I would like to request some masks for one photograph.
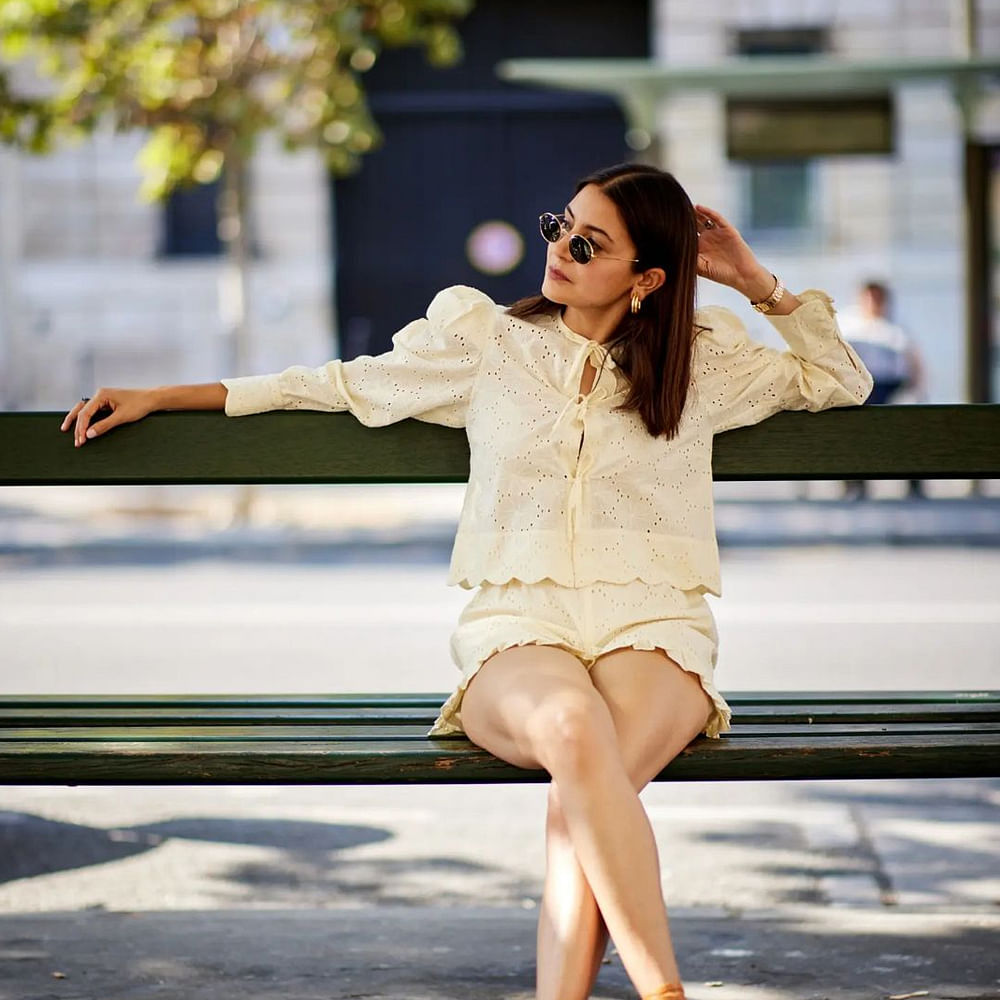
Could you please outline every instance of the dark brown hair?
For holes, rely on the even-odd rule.
[[[638,263],[632,264],[635,273],[657,266],[666,272],[666,283],[645,299],[638,315],[628,311],[605,345],[630,384],[628,395],[618,409],[638,412],[651,435],[674,437],[685,405],[690,378],[697,270],[697,226],[694,208],[685,191],[671,174],[646,164],[624,163],[597,171],[578,181],[575,192],[593,183],[616,205],[638,253]],[[558,313],[562,307],[541,294],[516,301],[506,312],[519,318]]]

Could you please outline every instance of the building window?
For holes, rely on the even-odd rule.
[[[772,160],[739,161],[744,185],[746,212],[745,227],[754,234],[790,235],[796,233],[802,234],[814,228],[816,221],[814,210],[815,164],[811,158],[785,158]],[[826,51],[829,45],[827,29],[822,27],[781,27],[737,30],[731,37],[731,48],[741,56],[807,55]],[[727,119],[735,110],[727,105]]]
[[[222,251],[222,245],[218,235],[217,216],[217,202],[221,181],[179,187],[165,200],[163,212],[163,228],[162,255],[170,257],[203,256],[219,255]]]
[[[747,223],[752,232],[802,230],[810,227],[813,217],[811,200],[813,187],[811,161],[784,161],[776,162],[755,163],[747,167],[746,189],[748,210]]]
[[[830,50],[828,28],[821,26],[791,26],[789,27],[737,29],[731,37],[731,48],[735,54],[747,56],[801,55],[812,54]]]

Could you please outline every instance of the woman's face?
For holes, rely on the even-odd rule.
[[[637,276],[627,259],[637,257],[636,249],[615,204],[595,185],[587,185],[578,192],[566,208],[565,215],[570,228],[556,243],[548,244],[545,275],[541,288],[541,293],[553,302],[581,309],[598,309],[627,304]],[[585,265],[578,264],[569,253],[569,236],[577,233],[587,237],[594,249],[593,258]],[[607,259],[609,256],[626,260]]]

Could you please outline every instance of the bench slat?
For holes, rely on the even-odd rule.
[[[14,741],[0,744],[0,784],[259,784],[318,783],[322,784],[534,782],[548,780],[545,772],[515,768],[479,750],[463,739],[434,739],[297,742],[293,743],[219,742],[194,747],[183,742],[149,744],[102,742],[89,752],[74,743]],[[745,737],[741,739],[697,740],[669,765],[656,780],[738,780],[922,777],[1000,777],[1000,733],[893,734],[887,739],[874,734]]]
[[[192,725],[184,726],[162,725],[142,726],[130,724],[113,728],[71,727],[63,726],[0,728],[0,743],[33,741],[40,743],[184,742],[189,744],[218,741],[269,742],[326,741],[333,747],[346,740],[356,741],[393,739],[401,743],[407,740],[425,738],[428,726],[419,725],[346,725],[334,727],[319,725],[275,726],[260,724],[247,726]],[[890,739],[899,734],[1000,734],[1000,722],[956,722],[950,723],[924,722],[842,724],[810,724],[804,720],[786,725],[739,725],[722,737],[728,739],[764,736],[784,737],[814,735],[880,735]]]
[[[375,725],[393,726],[420,725],[430,728],[437,716],[438,704],[431,709],[415,708],[294,709],[240,708],[179,709],[127,708],[0,708],[0,726],[118,726],[125,722],[131,725],[207,725],[211,724],[293,726],[311,724],[328,726]],[[753,704],[732,707],[734,726],[752,722],[794,722],[809,723],[876,722],[895,723],[933,720],[940,723],[972,721],[983,722],[1000,721],[1000,704],[994,703],[962,705],[949,703],[904,704],[858,703],[839,705],[822,702],[798,706]]]
[[[466,431],[409,420],[381,428],[366,428],[348,413],[280,412],[230,419],[218,412],[157,413],[82,448],[74,449],[71,435],[58,430],[64,413],[0,413],[0,485],[139,484],[466,482],[470,468]],[[834,408],[820,413],[782,412],[755,426],[732,430],[717,436],[713,449],[713,476],[717,480],[1000,478],[1000,404],[958,404]]]
[[[0,694],[0,708],[63,707],[240,707],[320,708],[365,706],[437,708],[449,694],[445,692],[412,692],[406,693],[353,692],[324,694],[310,693],[112,694]],[[863,691],[732,691],[724,694],[731,705],[764,703],[770,705],[869,702],[884,704],[903,704],[928,702],[981,703],[1000,703],[1000,690],[959,691],[934,689],[905,691],[871,689]]]

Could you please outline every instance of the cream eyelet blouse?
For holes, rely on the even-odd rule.
[[[671,441],[650,436],[637,413],[614,411],[628,390],[625,378],[603,346],[569,329],[559,316],[522,320],[510,316],[484,293],[458,285],[437,293],[425,315],[397,331],[386,354],[331,361],[316,369],[295,365],[278,374],[227,379],[226,414],[236,416],[278,409],[348,411],[369,427],[409,418],[466,429],[470,445],[470,473],[447,580],[470,590],[484,582],[552,580],[567,586],[640,580],[722,595],[714,524],[711,463],[714,434],[761,421],[781,410],[818,410],[864,403],[872,388],[871,376],[855,352],[840,334],[830,296],[816,289],[798,294],[803,303],[789,315],[767,317],[789,346],[783,352],[752,341],[739,317],[729,309],[712,305],[696,311],[696,323],[706,328],[695,339],[691,384],[678,432]],[[598,372],[590,393],[579,393],[587,359]]]

